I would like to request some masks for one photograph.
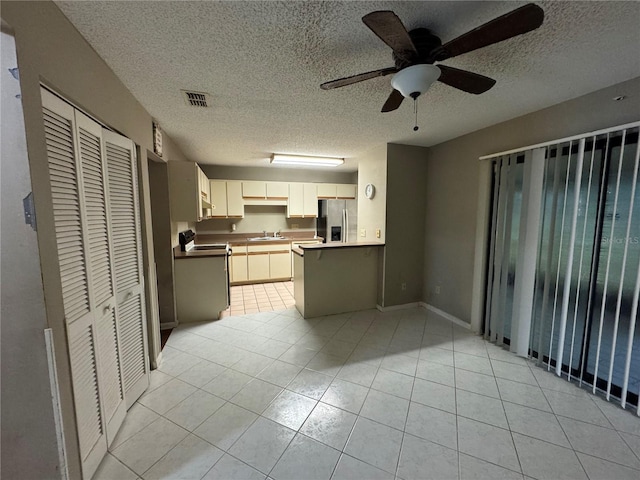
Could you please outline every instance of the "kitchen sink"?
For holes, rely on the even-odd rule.
[[[264,236],[260,237],[256,237],[248,238],[248,241],[261,241],[284,240],[285,238],[281,236]]]

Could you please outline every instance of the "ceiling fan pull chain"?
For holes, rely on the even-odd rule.
[[[414,98],[414,111],[415,121],[413,130],[417,132],[419,128],[417,124],[417,98],[418,97]]]

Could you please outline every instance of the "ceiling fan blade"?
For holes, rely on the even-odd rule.
[[[441,74],[437,81],[439,81],[457,89],[474,94],[480,94],[485,92],[492,88],[496,82],[495,80],[485,76],[471,72],[438,64],[438,68],[441,70]]]
[[[396,110],[401,104],[404,98],[402,94],[397,90],[394,89],[389,96],[382,108],[380,112],[388,112]]]
[[[441,46],[443,51],[436,59],[440,61],[490,45],[494,44],[533,30],[541,26],[544,19],[544,13],[541,7],[532,3],[514,10],[491,21]]]
[[[411,57],[418,54],[417,50],[412,40],[403,24],[397,15],[391,11],[374,11],[364,16],[362,20],[366,26],[370,29],[385,43],[395,52],[397,56],[404,60],[410,60]]]
[[[342,87],[370,79],[398,72],[396,67],[387,67],[389,68],[380,69],[347,77],[327,82],[320,85],[321,89],[326,90]]]

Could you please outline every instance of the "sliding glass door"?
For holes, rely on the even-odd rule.
[[[638,127],[560,143],[540,149],[494,158],[494,179],[485,311],[485,336],[497,342],[509,344],[512,351],[535,358],[549,369],[597,389],[637,406],[640,386],[640,335],[635,328],[638,316],[638,291],[640,287],[640,207]]]

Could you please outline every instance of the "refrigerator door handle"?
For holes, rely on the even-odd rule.
[[[347,208],[343,209],[343,231],[344,233],[342,241],[343,243],[347,243],[348,241],[348,231],[349,233],[348,224],[348,213],[346,209]]]

